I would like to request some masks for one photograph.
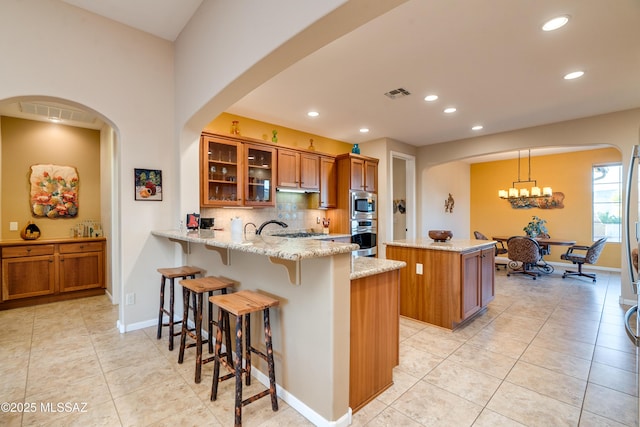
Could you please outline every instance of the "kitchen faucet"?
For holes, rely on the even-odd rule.
[[[284,228],[287,228],[288,226],[287,224],[281,221],[275,220],[268,220],[260,225],[257,230],[256,233],[256,235],[260,235],[262,231],[265,226],[272,223],[277,224]]]

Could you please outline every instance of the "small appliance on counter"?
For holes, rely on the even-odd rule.
[[[215,218],[205,218],[201,217],[200,220],[200,229],[212,229],[214,228]]]

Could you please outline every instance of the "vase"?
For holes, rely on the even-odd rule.
[[[40,236],[40,229],[31,221],[28,222],[28,223],[23,229],[20,234],[21,238],[25,240],[35,240],[39,238]]]

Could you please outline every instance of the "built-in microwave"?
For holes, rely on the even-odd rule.
[[[377,197],[375,193],[360,191],[351,191],[351,201],[350,205],[351,209],[351,220],[364,219],[377,219]]]

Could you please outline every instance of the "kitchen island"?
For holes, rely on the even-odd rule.
[[[430,238],[400,240],[386,243],[386,258],[405,261],[407,265],[400,273],[401,281],[400,314],[412,318],[452,330],[464,324],[485,309],[487,305],[494,297],[495,241],[458,239],[453,239],[446,242],[436,242]]]
[[[316,425],[348,425],[351,419],[351,409],[357,409],[362,403],[350,399],[350,384],[359,384],[351,374],[374,376],[373,372],[351,370],[353,339],[358,336],[358,345],[364,345],[365,353],[353,351],[365,360],[373,353],[382,351],[381,345],[391,348],[391,353],[398,354],[398,314],[386,309],[389,305],[398,307],[398,270],[404,266],[403,262],[354,258],[351,253],[358,246],[350,243],[332,242],[326,239],[296,239],[265,235],[234,236],[227,232],[196,231],[189,233],[171,230],[151,232],[161,245],[180,244],[183,260],[175,261],[204,268],[207,275],[223,276],[236,282],[235,290],[248,289],[268,294],[281,302],[279,308],[272,311],[271,322],[279,397]],[[376,324],[358,324],[359,328],[369,328],[362,331],[354,329],[352,312],[354,304],[371,318],[389,316],[389,331],[396,330],[394,342],[375,340],[367,334]],[[374,299],[359,302],[352,289],[352,279],[360,282],[359,290],[363,290],[368,278],[375,279],[367,294]],[[383,379],[376,382],[377,390],[368,389],[360,393],[360,400],[367,401],[391,385]],[[390,374],[398,359],[392,355],[377,359],[378,366]],[[269,380],[261,373],[267,370],[261,359],[255,359],[255,376],[265,385]],[[371,300],[382,306],[370,306]],[[395,291],[395,305],[392,299]]]

